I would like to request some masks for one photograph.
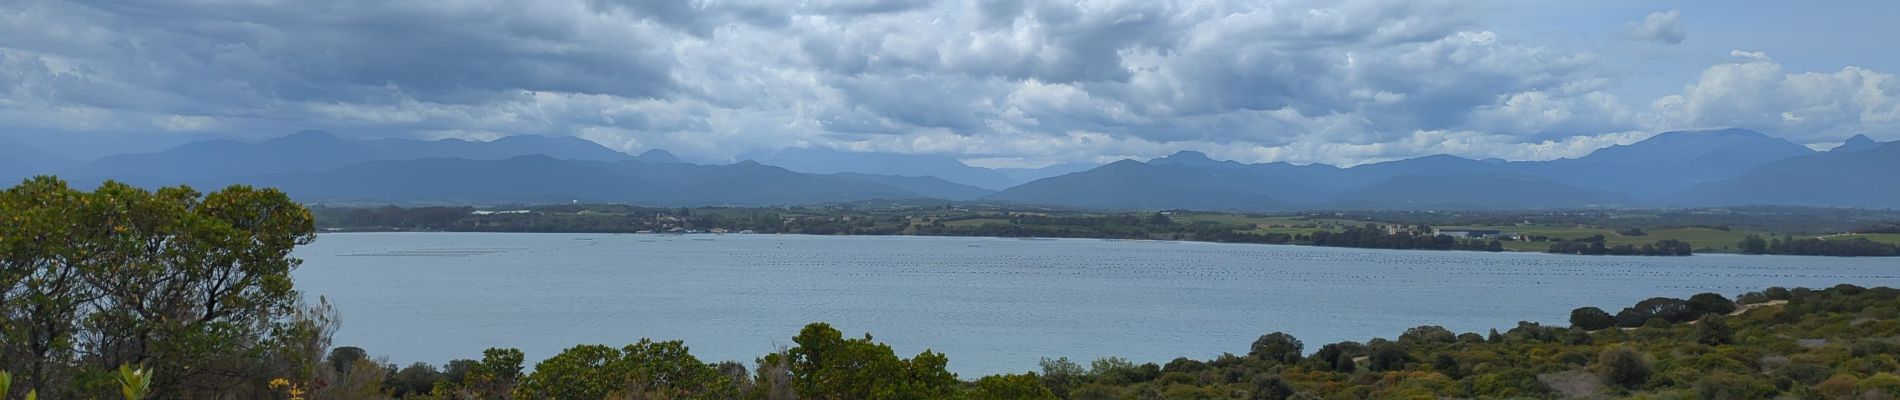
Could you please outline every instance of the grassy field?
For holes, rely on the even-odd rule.
[[[1824,236],[1823,238],[1829,240],[1847,240],[1857,238],[1865,238],[1876,242],[1892,244],[1900,244],[1900,234],[1845,234],[1841,235]]]
[[[970,219],[951,221],[945,221],[943,225],[953,227],[976,227],[988,224],[1002,224],[1007,225],[1012,223],[1009,219],[995,218],[977,218],[975,219]]]

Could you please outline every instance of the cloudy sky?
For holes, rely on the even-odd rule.
[[[1479,158],[1546,159],[1574,156],[1668,130],[1741,126],[1822,148],[1859,132],[1887,141],[1900,138],[1900,56],[1888,41],[1900,35],[1900,2],[1682,1],[1260,1],[546,0],[388,1],[380,0],[11,0],[0,2],[0,136],[81,157],[141,150],[212,136],[256,140],[312,128],[352,137],[491,138],[513,134],[574,135],[630,152],[660,148],[708,162],[792,146],[955,155],[980,166],[1017,166],[1155,156],[1192,148],[1226,159],[1348,164],[1439,153]]]

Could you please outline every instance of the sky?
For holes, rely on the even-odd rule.
[[[1824,149],[1860,132],[1879,140],[1900,140],[1900,54],[1887,42],[1900,35],[1900,1],[1340,1],[1104,0],[1061,1],[747,0],[442,0],[11,0],[0,3],[0,138],[79,158],[143,151],[212,137],[255,141],[313,128],[352,138],[397,137],[487,139],[519,134],[578,136],[628,153],[663,148],[692,161],[724,161],[792,146],[954,156],[978,166],[1029,167],[1062,162],[1101,162],[1196,150],[1221,159],[1346,165],[1435,154],[1528,161],[1578,156],[1607,145],[1630,143],[1663,131],[1740,127]]]

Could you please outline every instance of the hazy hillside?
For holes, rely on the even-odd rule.
[[[1573,186],[1622,192],[1641,198],[1654,198],[1677,192],[1698,184],[1732,178],[1751,168],[1768,162],[1816,153],[1807,147],[1752,131],[1731,129],[1714,131],[1684,132],[1666,132],[1640,142],[1601,149],[1581,158],[1541,162],[1511,163],[1514,172],[1544,177]]]
[[[1110,209],[1141,209],[1182,208],[1208,210],[1268,210],[1285,208],[1288,203],[1273,196],[1274,193],[1288,193],[1308,190],[1290,182],[1273,182],[1267,178],[1238,171],[1190,167],[1178,165],[1155,165],[1129,160],[1124,160],[1083,172],[1048,178],[1002,191],[986,199],[1026,204],[1054,205]]]
[[[828,174],[845,172],[903,176],[930,176],[961,184],[998,191],[1021,183],[1005,174],[991,169],[970,166],[948,156],[852,152],[824,149],[789,148],[772,155],[754,159],[762,163],[786,168],[794,171],[821,174]]]
[[[649,164],[637,161],[608,162],[564,160],[538,155],[499,160],[431,159],[371,161],[328,171],[310,172],[305,171],[227,178],[201,178],[189,182],[203,187],[242,183],[282,188],[302,202],[438,204],[564,203],[569,201],[655,205],[774,205],[843,202],[877,199],[906,199],[926,196],[878,184],[797,173],[755,163],[714,166],[683,164]],[[170,184],[174,182],[134,182],[147,185]]]
[[[678,205],[771,205],[928,198],[961,201],[977,200],[1102,209],[1270,210],[1312,208],[1443,209],[1468,208],[1540,209],[1588,207],[1765,204],[1869,207],[1893,207],[1893,178],[1875,171],[1894,171],[1890,148],[1861,134],[1826,153],[1752,131],[1729,130],[1662,133],[1634,144],[1606,147],[1574,160],[1511,162],[1437,155],[1341,168],[1323,164],[1247,163],[1213,159],[1200,152],[1184,151],[1145,162],[1127,160],[1093,168],[1068,163],[1035,169],[993,169],[974,167],[947,156],[859,153],[820,149],[788,149],[759,161],[720,166],[687,164],[664,150],[649,150],[635,157],[574,137],[512,136],[493,141],[384,139],[353,141],[315,130],[253,143],[222,140],[194,142],[160,152],[113,156],[87,163],[70,162],[21,146],[0,146],[0,178],[15,179],[32,173],[59,172],[83,187],[110,178],[151,186],[181,183],[205,185],[240,182],[284,187],[303,200],[406,203],[519,203],[583,201]],[[1016,186],[1016,178],[1038,178]]]
[[[960,201],[975,200],[996,193],[996,191],[951,182],[935,177],[914,177],[851,173],[836,173],[823,176],[837,179],[882,185],[931,198]]]
[[[76,175],[99,177],[177,179],[263,174],[298,171],[325,171],[368,161],[443,158],[494,160],[531,155],[542,155],[557,159],[600,161],[615,161],[631,159],[630,155],[611,150],[587,140],[570,137],[513,136],[487,142],[452,139],[429,141],[405,139],[349,140],[321,131],[305,131],[256,143],[221,140],[193,142],[160,152],[110,156],[91,162],[75,171]]]
[[[229,178],[204,178],[193,182],[201,186],[213,187],[231,183],[240,183],[281,188],[299,201],[319,203],[328,202],[413,204],[470,204],[598,202],[632,202],[645,199],[658,185],[612,171],[611,165],[597,162],[567,161],[537,155],[500,160],[432,159],[371,161],[322,172],[296,172]]]
[[[594,142],[574,137],[556,137],[520,135],[503,137],[492,141],[473,141],[457,139],[448,139],[429,141],[406,139],[381,139],[366,142],[385,159],[401,160],[429,158],[453,158],[483,160],[496,160],[531,155],[543,155],[562,160],[615,161],[634,159],[630,155],[604,147]]]
[[[878,184],[806,174],[748,161],[729,165],[653,164],[628,161],[613,164],[614,171],[652,182],[657,186],[636,203],[678,205],[787,205],[844,202],[879,199],[907,199],[928,197],[922,195]]]
[[[44,152],[32,147],[8,139],[0,138],[0,178],[11,184],[18,180],[37,174],[52,173],[70,168],[75,162],[64,157]]]
[[[1732,205],[1761,204],[1874,208],[1900,208],[1900,173],[1900,141],[1858,151],[1836,151],[1782,160],[1757,166],[1732,179],[1695,186],[1666,200],[1671,204],[1688,205]]]
[[[1829,150],[1829,152],[1849,152],[1866,150],[1878,147],[1882,144],[1875,141],[1864,134],[1857,134],[1843,142],[1841,146]]]
[[[1536,177],[1498,174],[1455,174],[1451,175],[1401,175],[1343,192],[1335,197],[1334,205],[1349,208],[1449,208],[1453,209],[1476,208],[1570,208],[1633,205],[1631,196],[1614,192],[1579,188]]]
[[[1696,185],[1737,177],[1763,163],[1815,154],[1807,147],[1747,130],[1668,132],[1634,144],[1608,147],[1576,159],[1524,162],[1473,160],[1446,154],[1340,168],[1324,165],[1295,165],[1284,163],[1251,164],[1211,159],[1202,153],[1186,151],[1144,162],[1127,161],[1081,173],[1041,180],[1003,191],[990,199],[1053,205],[1149,208],[1230,208],[1271,198],[1275,207],[1345,208],[1558,208],[1601,206],[1641,206]],[[1165,176],[1132,164],[1168,168]],[[1190,181],[1195,188],[1180,187]]]
[[[666,150],[654,149],[641,153],[632,159],[651,164],[682,163],[685,162]]]

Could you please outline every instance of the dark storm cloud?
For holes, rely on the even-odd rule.
[[[1308,0],[1138,1],[684,0],[680,1],[592,0],[505,1],[17,0],[0,5],[0,127],[67,132],[109,131],[257,137],[316,128],[357,135],[490,138],[511,133],[576,135],[628,150],[660,147],[709,160],[762,148],[816,146],[1038,161],[1094,160],[1201,148],[1230,158],[1348,163],[1448,151],[1475,157],[1544,158],[1573,155],[1660,129],[1723,125],[1726,120],[1765,130],[1816,132],[1815,136],[1900,124],[1893,76],[1864,68],[1818,73],[1784,71],[1766,55],[1739,52],[1735,62],[1712,66],[1681,94],[1657,99],[1624,99],[1612,93],[1621,77],[1597,53],[1524,42],[1485,28],[1496,3],[1459,1]],[[1676,43],[1685,35],[1672,10],[1639,21],[1604,23],[1600,34]]]

